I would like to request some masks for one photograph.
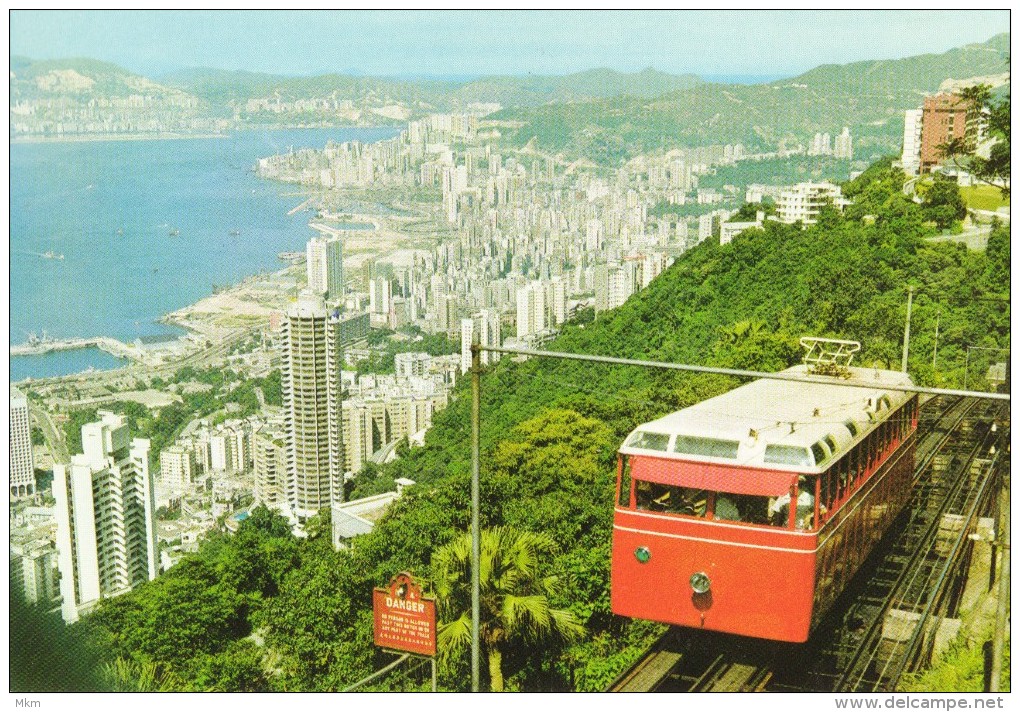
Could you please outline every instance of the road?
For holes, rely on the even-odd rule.
[[[955,235],[938,235],[927,239],[932,242],[960,242],[966,244],[969,249],[980,251],[984,251],[987,246],[988,239],[990,232],[990,227],[984,226],[982,227],[972,228]]]
[[[55,463],[70,463],[70,454],[61,432],[53,422],[48,412],[37,403],[31,411],[42,431],[48,447]]]

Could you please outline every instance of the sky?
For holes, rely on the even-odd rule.
[[[292,75],[350,72],[380,76],[474,76],[490,74],[564,74],[602,66],[631,73],[649,67],[675,74],[792,76],[822,64],[938,53],[1009,31],[1009,10],[957,11],[443,11],[373,10],[351,11],[57,11],[13,10],[10,14],[10,52],[36,59],[89,57],[110,62],[149,77],[193,66]]]

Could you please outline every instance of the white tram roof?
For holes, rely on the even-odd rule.
[[[808,473],[823,471],[864,437],[911,397],[911,393],[889,388],[913,386],[910,377],[904,372],[851,367],[849,378],[810,374],[803,364],[782,371],[785,375],[807,376],[817,382],[798,382],[768,379],[759,379],[656,420],[640,425],[628,437],[619,451],[626,455],[642,455]]]

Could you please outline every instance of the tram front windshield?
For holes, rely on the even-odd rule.
[[[789,527],[790,494],[778,496],[753,495],[722,492],[668,485],[639,480],[634,481],[634,500],[637,510],[665,513],[721,521],[741,522],[750,524]],[[814,525],[814,487],[812,478],[801,478],[797,493],[796,529],[811,529]]]

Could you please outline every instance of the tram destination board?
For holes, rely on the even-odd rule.
[[[392,578],[388,587],[375,587],[373,597],[374,619],[374,642],[377,647],[427,656],[436,656],[436,604],[433,598],[423,596],[420,587],[409,573],[403,572]]]

